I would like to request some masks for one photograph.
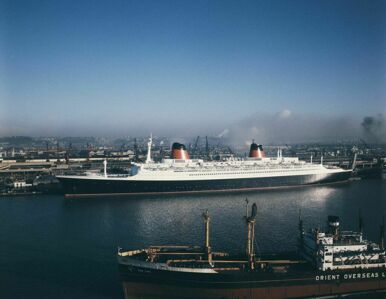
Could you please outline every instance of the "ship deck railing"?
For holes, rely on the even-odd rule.
[[[333,268],[337,270],[343,270],[360,269],[378,269],[376,268],[383,269],[384,271],[385,267],[386,269],[385,264],[367,264],[364,263],[360,264],[354,264],[346,265],[348,264],[340,265],[334,265]]]
[[[230,172],[226,174],[235,174],[231,172],[235,172],[248,171],[248,173],[252,173],[258,171],[268,171],[273,172],[293,170],[294,169],[299,170],[303,170],[307,171],[313,169],[319,169],[319,166],[315,165],[316,166],[304,167],[300,166],[292,167],[242,167],[234,168],[228,167],[230,168],[222,167],[206,168],[188,169],[184,168],[184,169],[173,168],[171,169],[175,172],[180,172],[187,173],[185,172],[198,173],[207,173],[221,171]],[[151,169],[154,170],[162,170],[160,169]],[[161,169],[164,170],[171,170],[169,169]]]
[[[162,170],[166,171],[172,169],[177,172],[179,171],[183,172],[192,171],[212,171],[213,169],[220,170],[233,170],[237,169],[244,170],[250,170],[273,169],[291,169],[298,168],[303,169],[320,168],[320,164],[314,164],[292,163],[266,163],[262,164],[251,164],[247,165],[237,164],[213,165],[203,165],[199,164],[193,165],[189,165],[181,169],[181,167],[174,167],[171,165],[164,166],[162,165],[149,165],[143,169],[150,170],[158,170],[162,171]]]
[[[148,247],[151,249],[197,249],[201,248],[200,246],[192,245],[153,245]]]
[[[129,250],[122,250],[122,248],[118,246],[118,255],[121,256],[133,256],[138,255],[144,253],[151,255],[174,255],[183,254],[187,255],[192,254],[198,254],[203,255],[204,253],[205,252],[201,252],[202,247],[198,246],[184,245],[162,245],[158,246],[154,245],[156,246],[151,246],[145,249]],[[188,250],[186,251],[177,251],[177,250]],[[169,251],[172,250],[176,250],[176,251],[175,252]],[[218,253],[219,256],[223,253]]]
[[[119,247],[118,250],[118,256],[126,257],[129,256],[133,256],[138,255],[143,253],[147,253],[148,250],[147,249],[143,249],[133,250],[122,251],[122,248]]]
[[[386,266],[385,259],[369,260],[358,259],[360,258],[353,260],[335,261],[334,259],[333,264],[334,266],[338,266],[343,265],[347,266],[354,265],[377,265]]]

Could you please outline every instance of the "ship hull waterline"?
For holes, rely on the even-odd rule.
[[[386,281],[368,281],[364,282],[350,282],[339,284],[330,284],[326,283],[302,285],[248,288],[236,288],[232,289],[226,288],[200,288],[184,287],[176,285],[172,286],[168,285],[162,285],[150,283],[132,282],[122,282],[125,299],[151,298],[166,299],[178,298],[191,299],[195,298],[208,299],[272,299],[295,298],[305,298],[325,296],[335,296],[353,294],[360,294],[364,295],[378,292],[381,290],[385,291],[386,287]]]
[[[228,179],[182,181],[142,180],[132,180],[128,179],[116,180],[102,179],[84,178],[58,177],[63,189],[65,197],[70,198],[83,197],[106,196],[148,195],[158,195],[163,194],[167,195],[174,194],[205,193],[238,192],[244,192],[265,189],[283,188],[312,185],[321,185],[348,181],[351,175],[350,171],[339,172],[320,175],[316,174],[287,176]]]
[[[343,272],[334,272],[326,273],[309,271],[308,273],[298,274],[251,273],[203,274],[172,272],[142,268],[131,268],[120,264],[120,271],[125,299],[134,298],[173,298],[232,299],[240,298],[249,299],[271,299],[328,296],[356,293],[370,293],[386,289],[386,272],[382,269],[367,270],[363,269],[356,269]],[[327,279],[333,276],[337,278],[339,274],[340,279]],[[326,279],[321,280],[315,279],[322,276]]]

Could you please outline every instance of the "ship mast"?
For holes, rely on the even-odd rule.
[[[301,213],[301,210],[299,210],[299,218],[298,225],[300,237],[299,239],[300,243],[300,249],[303,250],[304,246],[304,233],[305,235],[304,230],[303,221]]]
[[[148,163],[152,162],[151,155],[152,138],[152,135],[151,133],[149,140],[147,144],[148,146],[147,156],[146,163]]]
[[[107,159],[104,159],[103,163],[104,167],[104,177],[107,178]]]
[[[255,238],[254,234],[256,218],[257,210],[256,202],[252,206],[251,216],[249,218],[247,214],[246,220],[248,229],[247,236],[247,245],[246,252],[248,259],[249,267],[252,271],[254,268],[254,255],[255,257],[254,250],[254,244]]]
[[[361,210],[359,210],[358,217],[358,227],[359,233],[363,234],[363,219],[361,214]]]
[[[212,254],[210,244],[210,217],[207,209],[206,211],[203,215],[205,227],[205,251],[207,258],[209,264],[212,265]]]
[[[357,154],[357,152],[355,152],[353,161],[351,169],[354,170],[356,166]]]
[[[384,233],[385,229],[384,220],[384,216],[382,219],[382,225],[380,227],[380,239],[379,246],[381,250],[384,250],[385,249],[384,242]]]

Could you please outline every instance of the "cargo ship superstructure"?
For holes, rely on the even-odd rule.
[[[249,157],[245,159],[231,158],[224,161],[205,161],[201,159],[190,159],[189,154],[184,145],[179,143],[173,143],[171,159],[165,159],[159,163],[152,161],[151,154],[152,138],[149,138],[146,163],[132,163],[131,174],[107,174],[107,162],[104,163],[104,173],[90,173],[83,175],[65,175],[57,176],[63,187],[66,196],[90,196],[112,194],[149,194],[172,193],[215,192],[245,191],[266,188],[271,188],[304,185],[329,183],[347,180],[353,171],[330,166],[326,166],[321,163],[317,164],[302,161],[295,157],[283,157],[280,148],[276,157],[266,157],[262,147],[253,142],[250,148]]]
[[[208,212],[204,213],[205,233],[205,244],[201,246],[154,246],[137,250],[118,250],[117,257],[125,298],[175,298],[232,299],[239,298],[250,299],[314,297],[358,293],[363,295],[380,290],[386,289],[386,256],[383,237],[385,225],[381,226],[381,237],[378,244],[368,241],[363,237],[361,228],[357,231],[341,231],[338,216],[329,216],[325,233],[319,228],[304,232],[303,221],[299,219],[298,252],[261,254],[255,252],[255,240],[254,231],[257,209],[254,204],[250,217],[246,217],[247,231],[246,253],[233,256],[212,250],[209,235],[210,218]]]

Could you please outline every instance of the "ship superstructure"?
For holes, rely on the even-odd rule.
[[[302,161],[295,157],[284,157],[280,148],[276,157],[266,157],[262,147],[252,142],[249,157],[245,159],[231,158],[224,161],[205,161],[201,159],[190,159],[189,154],[184,145],[179,143],[174,143],[172,147],[172,157],[159,163],[154,162],[151,157],[152,138],[149,138],[146,163],[132,163],[130,175],[107,174],[107,162],[104,163],[104,174],[91,173],[84,175],[71,176],[67,175],[57,176],[64,188],[67,195],[128,194],[202,192],[236,191],[243,190],[253,190],[261,188],[267,188],[335,182],[347,180],[353,170],[346,170],[336,167],[328,167],[322,164],[315,164]]]
[[[318,270],[323,271],[332,270],[330,271],[352,269],[354,268],[369,269],[385,267],[386,256],[385,254],[383,236],[383,224],[381,230],[381,240],[379,244],[370,242],[364,239],[361,227],[359,232],[349,231],[340,231],[340,224],[339,217],[335,216],[328,216],[328,228],[327,232],[322,232],[317,229],[301,238],[301,243],[302,253],[305,259],[314,264]]]
[[[317,228],[304,233],[302,219],[299,223],[300,235],[298,252],[292,252],[262,254],[255,251],[254,228],[256,221],[257,207],[253,204],[251,214],[246,216],[247,233],[246,238],[246,252],[238,255],[231,256],[224,252],[214,251],[210,244],[209,228],[210,220],[208,212],[204,213],[205,241],[204,246],[152,246],[148,248],[136,250],[125,250],[119,249],[117,257],[125,295],[126,298],[226,298],[289,298],[319,296],[327,296],[359,292],[365,293],[386,288],[386,255],[383,243],[384,224],[381,228],[381,236],[379,244],[365,240],[361,231],[357,232],[339,232],[339,218],[335,216],[328,216],[328,229],[324,232]]]

